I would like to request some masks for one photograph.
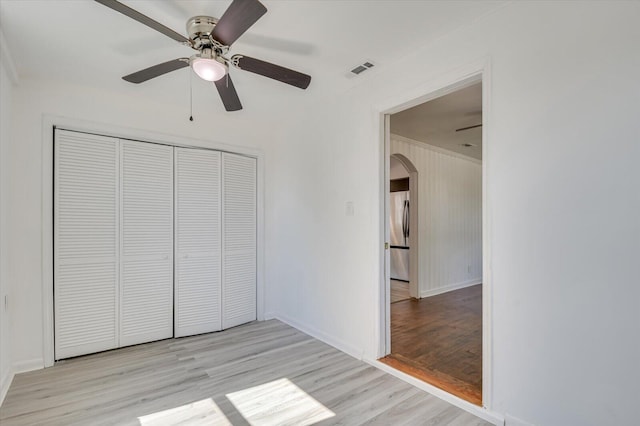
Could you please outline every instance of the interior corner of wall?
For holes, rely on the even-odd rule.
[[[0,406],[1,406],[8,392],[10,386],[14,377],[14,374],[12,368],[8,368],[6,372],[0,378]]]
[[[278,316],[277,312],[273,311],[268,311],[264,313],[264,320],[266,321],[274,319],[276,319]]]

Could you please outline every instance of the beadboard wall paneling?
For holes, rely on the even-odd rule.
[[[421,296],[424,297],[482,282],[482,167],[481,162],[439,149],[392,134],[391,141],[391,154],[402,154],[412,162],[418,171],[419,253],[419,288]]]

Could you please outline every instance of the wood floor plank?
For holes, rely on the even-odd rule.
[[[433,424],[450,426],[447,419],[462,413],[458,411],[453,406],[438,398],[431,396],[425,400],[424,396],[420,395],[413,399],[409,398],[391,409],[386,411],[372,419],[368,424],[375,425],[384,425],[407,426]],[[486,422],[473,416],[479,421],[481,425],[489,425]]]
[[[477,405],[481,405],[482,401],[481,391],[470,384],[437,370],[433,370],[426,367],[398,354],[391,354],[379,360],[394,368],[417,378],[464,399]]]
[[[320,424],[334,425],[417,424],[484,425],[481,420],[378,369],[355,359],[277,320],[252,323],[221,332],[157,342],[66,360],[50,368],[16,375],[0,410],[1,426],[28,425],[125,425],[148,426],[174,424],[291,425]]]
[[[391,355],[381,361],[478,405],[482,404],[482,285],[480,284],[418,300],[414,299],[406,300],[391,304]]]

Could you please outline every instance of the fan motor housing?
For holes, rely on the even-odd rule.
[[[211,48],[215,50],[219,53],[225,52],[228,48],[214,40],[211,36],[213,30],[218,22],[218,18],[209,16],[199,15],[191,18],[187,21],[186,30],[189,35],[189,37],[193,42],[193,47],[199,50],[206,48]]]
[[[209,37],[218,21],[218,19],[213,17],[207,16],[194,16],[188,20],[186,26],[186,30],[190,38],[195,40],[195,39],[204,37],[207,38]]]

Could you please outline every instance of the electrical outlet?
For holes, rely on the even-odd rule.
[[[468,265],[467,270],[468,274],[471,274],[471,265]]]

